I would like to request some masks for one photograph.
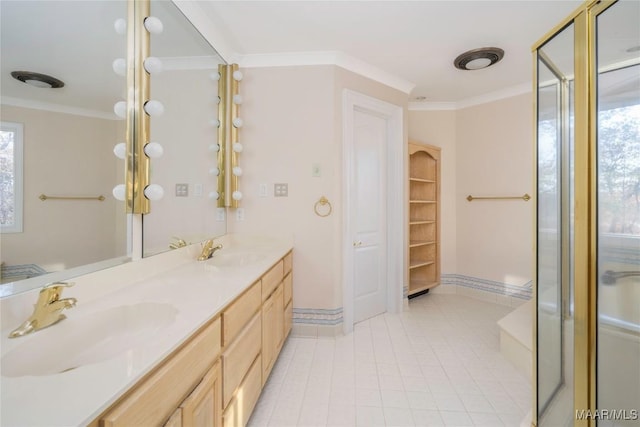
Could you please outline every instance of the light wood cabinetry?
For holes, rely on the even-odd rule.
[[[419,295],[440,284],[440,157],[440,148],[428,145],[409,143],[409,264],[408,278],[409,282],[408,297]]]
[[[227,306],[211,321],[114,404],[89,426],[94,427],[154,426],[177,427],[233,427],[246,425],[291,327],[292,321],[292,253],[290,252],[272,267],[257,281]]]
[[[146,425],[163,425],[200,382],[219,356],[221,337],[221,322],[219,317],[198,333],[186,344],[145,379],[140,382],[132,392],[127,395],[112,409],[103,416],[100,425],[107,427]]]

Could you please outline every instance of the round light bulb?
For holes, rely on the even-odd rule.
[[[213,119],[209,122],[212,126],[216,127],[220,127],[220,121],[217,119]]]
[[[237,201],[242,199],[243,196],[241,192],[239,191],[234,191],[232,194],[232,198]]]
[[[221,77],[220,73],[216,71],[210,74],[210,78],[215,81],[218,81]]]
[[[122,76],[126,76],[126,71],[127,67],[126,60],[123,58],[119,58],[115,60],[114,60],[112,64],[113,69],[116,74]]]
[[[209,198],[216,200],[220,199],[219,198],[219,193],[216,191],[209,193]]]
[[[239,153],[243,151],[243,145],[241,143],[237,142],[233,144],[233,151],[237,153]]]
[[[124,201],[125,199],[125,185],[123,184],[119,184],[113,188],[112,193],[115,199],[119,200],[120,201]]]
[[[152,34],[158,34],[162,33],[163,29],[163,24],[161,20],[155,17],[151,16],[144,18],[144,25],[148,32]]]
[[[233,79],[237,81],[241,81],[243,78],[243,74],[242,72],[237,70],[233,72]]]
[[[121,142],[121,143],[116,144],[113,150],[115,156],[121,159],[124,159],[126,155],[126,144]]]
[[[122,18],[118,18],[114,23],[114,28],[117,34],[121,35],[125,35],[127,27],[126,20]]]
[[[161,200],[164,195],[164,191],[162,187],[160,185],[156,184],[151,184],[145,188],[144,193],[145,197],[150,200]]]
[[[158,158],[162,156],[164,151],[162,145],[156,142],[151,142],[147,144],[146,144],[144,148],[145,153],[148,157],[153,158]]]
[[[163,68],[163,66],[162,62],[159,58],[155,57],[149,57],[144,60],[144,67],[146,71],[150,74],[156,74],[162,72]]]
[[[237,166],[232,168],[232,171],[235,176],[241,176],[243,171],[241,167],[240,167]]]
[[[215,152],[219,152],[220,150],[220,145],[218,144],[213,144],[209,146],[210,151]]]
[[[122,118],[126,118],[127,109],[127,105],[126,101],[118,101],[114,106],[114,112],[118,117]]]
[[[485,68],[491,65],[491,59],[487,58],[477,58],[466,63],[465,68],[469,70],[476,70]]]
[[[243,125],[243,120],[239,117],[235,117],[237,118],[234,118],[232,122],[233,122],[233,126],[237,128],[241,128]]]
[[[238,94],[237,94],[233,96],[233,103],[237,105],[241,105],[243,102],[243,100],[242,95]]]
[[[210,175],[219,176],[220,172],[219,168],[215,167],[214,167],[209,170]]]
[[[164,107],[162,103],[156,100],[148,100],[144,105],[144,109],[147,114],[151,116],[159,116],[163,114],[164,112]]]

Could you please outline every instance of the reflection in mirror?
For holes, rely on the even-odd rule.
[[[162,72],[151,72],[151,98],[160,101],[166,107],[163,116],[151,118],[151,140],[163,146],[163,156],[151,159],[150,183],[162,185],[165,197],[152,203],[150,213],[143,217],[143,243],[145,256],[167,250],[181,238],[189,244],[224,234],[226,230],[224,219],[218,221],[216,200],[210,198],[208,194],[217,190],[217,178],[209,172],[217,163],[217,153],[211,149],[217,145],[217,127],[211,122],[217,118],[218,83],[212,76],[224,61],[174,4],[166,1],[151,1],[151,14],[163,22],[163,33],[151,35],[150,48],[151,56],[159,59],[162,65]]]
[[[2,277],[1,295],[27,290],[45,283],[127,261],[127,225],[123,205],[112,197],[112,188],[123,181],[123,162],[114,156],[113,147],[125,139],[125,121],[117,119],[113,109],[115,102],[126,99],[126,79],[113,71],[113,60],[126,57],[126,36],[115,33],[114,22],[127,16],[126,1],[112,0],[84,2],[72,1],[1,1],[1,115],[3,126],[1,145],[2,198],[1,217],[4,224],[22,220],[22,229],[3,229],[1,237]],[[11,78],[12,71],[28,71],[50,75],[64,82],[61,88],[38,87]],[[17,175],[12,151],[16,124],[22,129],[23,177]],[[40,200],[41,194],[65,198]],[[19,210],[20,192],[23,201],[21,216]],[[89,196],[93,199],[66,199]],[[76,270],[88,264],[94,266]],[[104,196],[103,202],[94,198]]]

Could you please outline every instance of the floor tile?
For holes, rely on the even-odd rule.
[[[530,408],[531,384],[500,354],[497,321],[509,312],[511,308],[454,294],[431,294],[412,299],[406,309],[398,314],[386,313],[355,325],[353,334],[331,338],[288,337],[249,422],[251,427],[274,426],[409,426],[518,426]]]

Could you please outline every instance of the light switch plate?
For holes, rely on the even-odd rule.
[[[244,221],[245,215],[245,213],[244,208],[237,208],[236,211],[236,220],[239,221]]]
[[[188,197],[189,192],[188,189],[189,185],[185,183],[177,183],[175,186],[175,196],[178,197]]]
[[[320,177],[321,175],[321,168],[320,164],[316,163],[315,162],[312,166],[312,176],[315,177]]]
[[[202,196],[203,190],[203,184],[197,183],[198,184],[194,184],[194,189],[193,194],[195,197],[199,197]]]
[[[226,208],[220,207],[216,209],[216,220],[219,221],[225,221]]]
[[[267,184],[262,183],[260,184],[259,185],[259,196],[262,197],[267,197],[268,195],[267,188]]]
[[[288,184],[286,183],[277,183],[275,184],[274,185],[274,196],[277,197],[288,197]]]

